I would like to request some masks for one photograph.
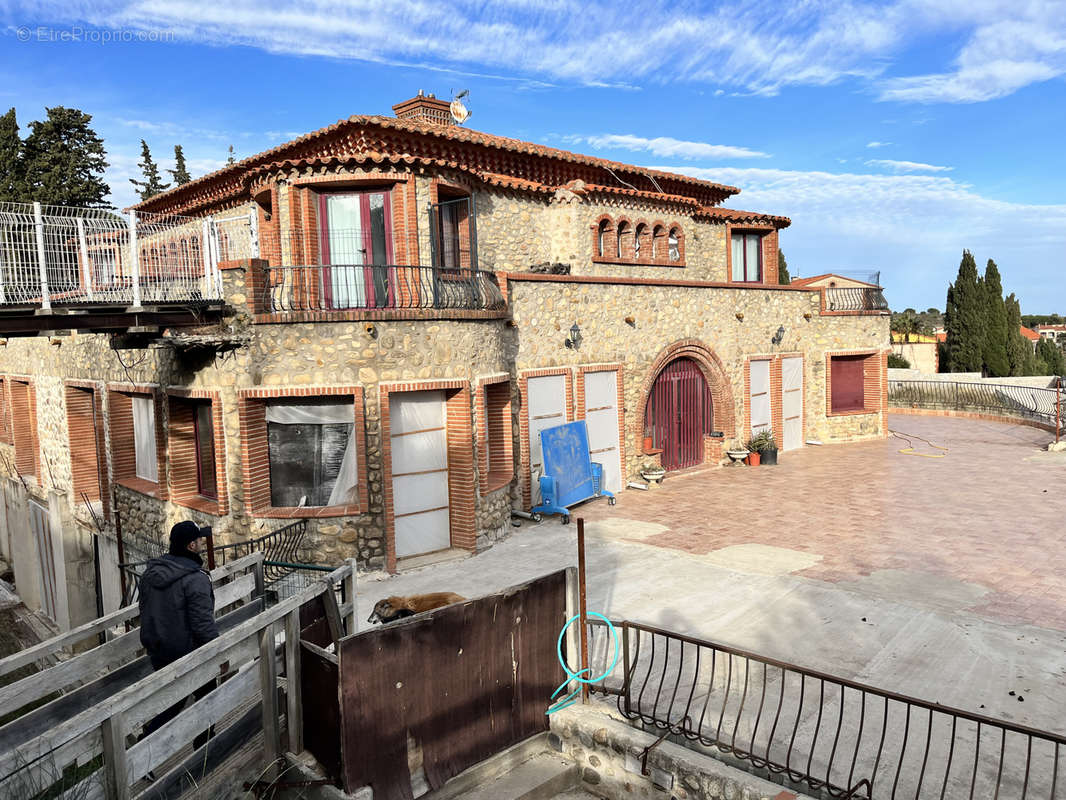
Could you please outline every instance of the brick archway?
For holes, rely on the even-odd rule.
[[[714,351],[699,339],[685,339],[673,343],[660,352],[652,364],[642,383],[638,413],[635,419],[633,433],[638,447],[643,440],[645,416],[650,395],[656,379],[668,364],[678,358],[688,358],[695,362],[703,373],[709,387],[714,407],[714,424],[716,429],[723,432],[727,442],[736,437],[735,402],[731,382],[721,361]]]

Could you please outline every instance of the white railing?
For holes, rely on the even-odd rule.
[[[30,306],[46,310],[56,307],[93,304],[122,305],[138,308],[145,304],[190,303],[223,299],[219,261],[237,258],[250,258],[258,256],[258,238],[253,214],[235,215],[220,219],[137,212],[122,213],[109,209],[88,209],[25,203],[0,202],[0,307]]]

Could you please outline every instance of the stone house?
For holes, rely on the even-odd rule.
[[[0,460],[35,492],[67,491],[77,518],[87,498],[104,518],[120,512],[123,529],[156,536],[183,516],[214,526],[219,541],[239,541],[295,519],[310,519],[313,536],[303,557],[328,565],[353,555],[366,567],[397,570],[408,557],[450,548],[477,551],[509,530],[509,514],[537,502],[540,430],[568,420],[587,420],[594,458],[604,464],[608,489],[623,490],[649,459],[673,471],[718,463],[729,444],[770,426],[784,452],[813,439],[828,443],[884,436],[889,317],[878,287],[863,287],[859,305],[839,310],[832,287],[778,286],[778,237],[788,218],[724,207],[737,188],[558,150],[454,125],[443,101],[421,95],[394,107],[397,116],[353,116],[151,198],[133,211],[168,224],[111,248],[107,236],[83,241],[67,297],[83,297],[101,278],[156,294],[106,315],[86,306],[42,315],[40,308],[2,319]],[[206,283],[180,302],[169,295],[168,271],[192,264]],[[195,305],[209,283],[221,302]]]

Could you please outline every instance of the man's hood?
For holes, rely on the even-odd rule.
[[[193,560],[169,554],[157,558],[151,559],[141,579],[142,582],[157,589],[163,589],[189,574],[200,571],[200,567]]]

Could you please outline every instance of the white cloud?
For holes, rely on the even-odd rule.
[[[891,142],[871,141],[866,144],[866,148],[879,148],[889,146],[892,144]]]
[[[782,232],[781,241],[791,269],[807,276],[835,270],[880,270],[890,304],[894,307],[943,307],[945,286],[954,279],[963,248],[970,248],[982,263],[992,257],[1000,267],[1007,292],[1017,292],[1027,313],[1049,313],[1066,305],[1066,287],[1058,276],[1061,254],[1066,247],[1066,204],[1042,205],[1011,202],[983,196],[967,185],[943,175],[885,175],[731,167],[701,168],[674,165],[653,167],[741,187],[743,192],[726,204],[731,207],[781,214],[792,218],[792,226]]]
[[[912,102],[969,102],[997,97],[1066,72],[1066,19],[1061,0],[913,0],[780,3],[758,0],[738,6],[721,2],[706,6],[678,4],[668,9],[646,0],[621,5],[607,0],[537,2],[518,0],[487,5],[479,0],[427,3],[421,0],[392,0],[388,3],[299,0],[282,8],[264,0],[45,0],[34,5],[16,0],[9,16],[17,25],[25,20],[171,32],[179,40],[223,46],[247,45],[271,52],[367,61],[514,81],[527,88],[552,82],[619,87],[676,82],[708,83],[744,95],[769,96],[791,85],[822,86],[853,77],[870,83],[882,99]],[[920,75],[902,74],[896,64],[915,43],[935,40],[945,61],[938,71]]]
[[[955,167],[935,165],[919,162],[902,160],[882,159],[870,159],[864,162],[868,166],[876,166],[894,170],[896,172],[944,172],[953,170]]]
[[[743,147],[682,140],[666,137],[647,138],[629,134],[603,134],[583,137],[569,137],[573,142],[583,142],[598,150],[611,149],[622,149],[630,151],[640,151],[666,158],[678,157],[688,159],[759,158],[768,158],[769,154]]]

